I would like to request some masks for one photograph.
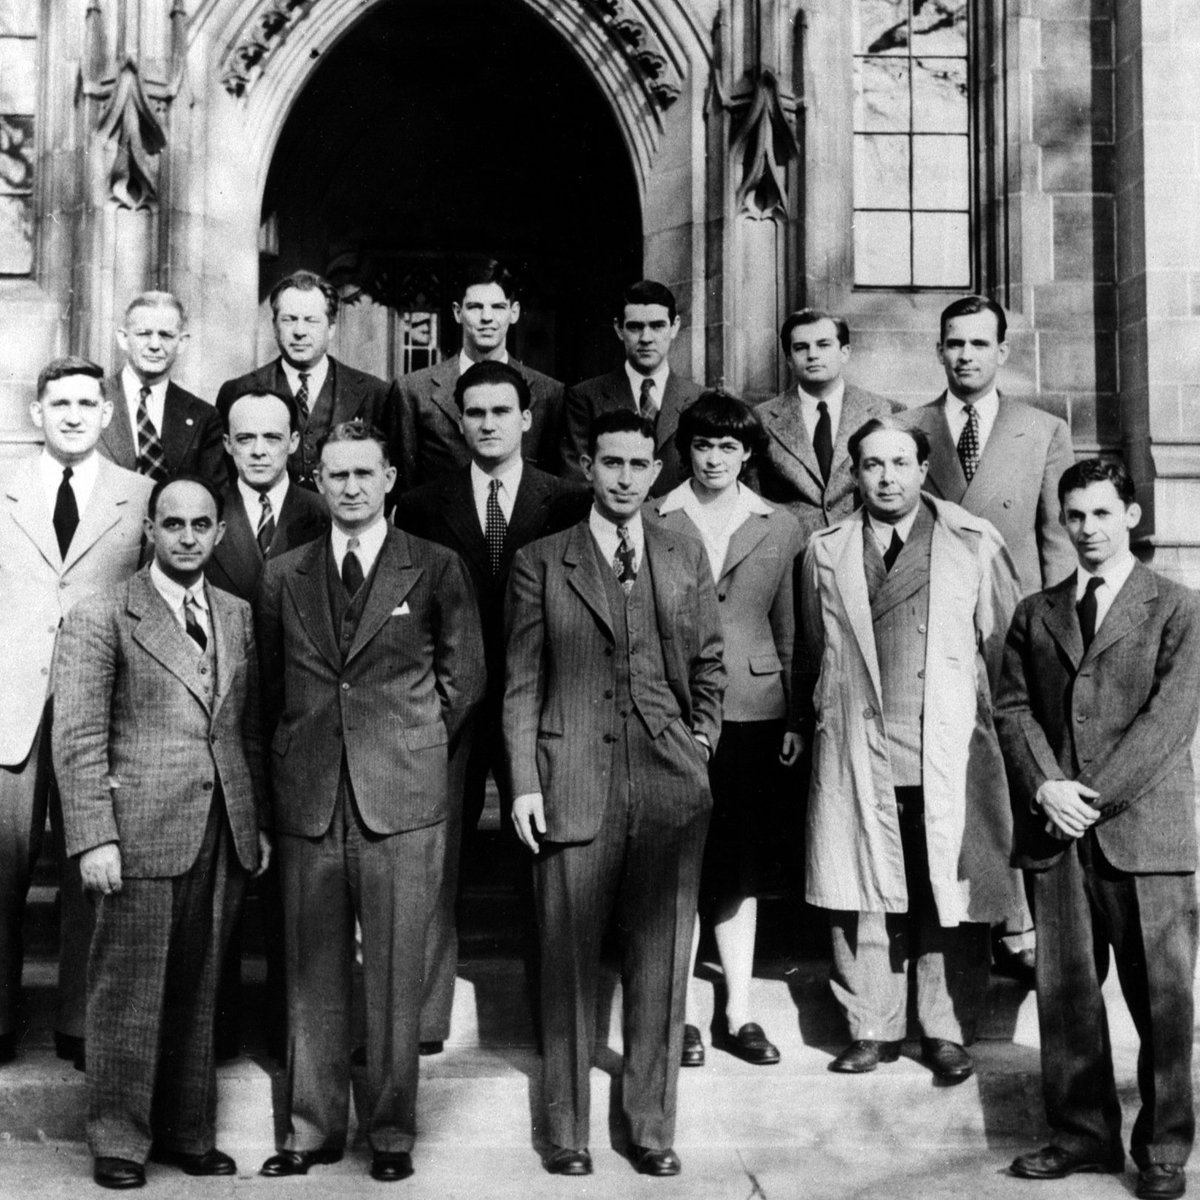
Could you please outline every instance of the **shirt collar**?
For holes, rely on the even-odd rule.
[[[631,386],[635,400],[639,397],[642,381],[647,378],[652,379],[655,385],[653,396],[656,405],[661,407],[662,401],[669,372],[669,363],[666,359],[652,375],[646,376],[636,371],[627,360],[624,364],[625,372]]]
[[[127,362],[121,372],[122,389],[128,403],[136,405],[139,400],[142,387],[148,386],[151,398],[165,400],[165,395],[169,382],[169,378],[164,378],[150,385],[145,385]]]
[[[658,513],[665,516],[671,512],[682,510],[688,512],[700,506],[690,480],[686,480],[674,488],[663,497],[658,505]],[[762,499],[757,493],[746,487],[740,481],[736,484],[738,505],[746,514],[769,516],[773,510],[772,506]]]
[[[78,495],[90,495],[99,473],[100,455],[94,449],[83,461],[71,465],[72,475],[72,485]],[[61,483],[65,466],[43,448],[39,456],[39,469],[45,482],[56,490]]]
[[[476,496],[486,495],[492,478],[500,480],[502,488],[514,499],[523,473],[523,459],[519,454],[501,469],[493,474],[485,473],[473,460],[470,466],[470,476],[473,492]]]
[[[1077,602],[1083,597],[1089,580],[1094,577],[1099,578],[1112,589],[1112,595],[1116,595],[1124,585],[1135,568],[1137,561],[1131,550],[1127,550],[1122,554],[1115,555],[1104,563],[1094,572],[1088,570],[1081,565],[1077,567],[1075,592]]]
[[[329,372],[330,362],[329,354],[325,354],[319,363],[303,369],[308,377],[307,381],[310,410],[315,403],[316,399],[323,387]],[[298,392],[300,387],[300,369],[293,366],[281,356],[279,360],[289,386],[294,394]]]
[[[833,388],[828,395],[819,397],[807,392],[798,383],[796,388],[802,406],[810,407],[814,413],[819,402],[823,399],[832,413],[836,408],[839,412],[844,400],[845,380],[839,376]]]
[[[459,375],[462,376],[475,364],[475,360],[471,359],[464,349],[460,349],[458,360],[459,366]],[[492,361],[496,361],[505,363],[509,363],[509,354],[505,348],[498,357],[497,355]]]
[[[331,528],[332,545],[335,557],[339,564],[346,554],[350,537],[357,537],[359,545],[358,553],[365,573],[374,562],[380,551],[387,534],[388,526],[386,519],[381,513],[379,518],[365,530],[350,534],[342,531],[334,524]]]
[[[260,497],[263,493],[251,487],[238,477],[237,488],[246,512],[250,519],[252,527],[256,526],[261,507]],[[290,480],[285,472],[281,480],[265,493],[268,497],[271,505],[272,516],[278,521],[280,512],[287,494]]]
[[[999,405],[998,390],[994,386],[990,391],[974,402],[973,406],[981,418],[986,417],[993,420],[997,414]],[[969,406],[947,389],[946,396],[948,409],[955,415],[965,420],[965,412]]]
[[[157,560],[152,560],[149,572],[151,581],[158,592],[174,613],[182,612],[186,596],[192,595],[198,607],[206,612],[209,608],[203,579],[193,588],[189,590],[167,576],[160,567]]]
[[[874,519],[866,509],[863,510],[865,520],[881,546],[887,547],[891,543],[893,529],[900,537],[903,544],[908,542],[920,508],[919,502],[915,508],[898,522],[893,525]]]
[[[618,525],[601,515],[593,503],[588,516],[589,526],[594,536],[602,542],[619,542]],[[640,510],[633,514],[625,524],[635,551],[639,551],[644,539],[642,516]]]

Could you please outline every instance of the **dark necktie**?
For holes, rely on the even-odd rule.
[[[1098,611],[1096,592],[1103,582],[1101,578],[1093,576],[1088,579],[1085,592],[1076,607],[1085,654],[1095,635]]]
[[[260,493],[260,513],[256,533],[256,539],[262,555],[266,556],[275,532],[276,525],[269,496],[265,493]]]
[[[653,422],[656,420],[657,413],[652,397],[654,386],[654,380],[650,378],[642,378],[638,402],[638,411],[639,415]]]
[[[636,577],[636,569],[634,548],[630,539],[627,526],[618,526],[618,533],[620,541],[613,562],[613,568],[619,582],[628,596],[633,588]]]
[[[152,390],[144,385],[140,390],[137,414],[137,428],[138,450],[136,468],[138,472],[156,481],[166,477],[168,473],[163,447],[157,430],[150,417],[148,409],[148,399]]]
[[[362,586],[364,579],[364,575],[361,563],[357,553],[359,542],[357,538],[349,538],[347,551],[342,561],[341,576],[343,585],[348,595],[353,597]]]
[[[79,513],[75,493],[69,482],[73,474],[72,467],[64,467],[63,476],[58,488],[53,515],[53,523],[61,556],[65,559],[68,550],[79,522]]]
[[[957,450],[965,477],[969,483],[977,471],[980,459],[979,420],[978,413],[973,404],[966,405],[966,421],[957,444]]]
[[[297,373],[301,385],[295,395],[295,400],[302,418],[306,423],[309,416],[309,391],[308,386],[309,372],[302,371]]]
[[[817,403],[818,417],[814,432],[813,444],[819,468],[824,482],[828,483],[832,465],[833,449],[831,420],[827,403],[822,400]]]
[[[201,651],[205,651],[207,644],[207,636],[199,618],[199,607],[194,596],[190,592],[185,595],[184,606],[185,630]]]
[[[904,544],[897,531],[893,529],[891,541],[883,555],[883,562],[886,570],[890,572],[902,549]]]
[[[499,479],[492,479],[489,484],[486,506],[485,538],[491,571],[493,575],[499,574],[507,524],[498,500]]]

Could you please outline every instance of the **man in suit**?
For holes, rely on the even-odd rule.
[[[851,355],[849,327],[844,319],[812,308],[793,312],[782,325],[780,339],[795,381],[792,388],[755,408],[767,434],[766,453],[756,466],[759,489],[764,497],[786,508],[800,523],[805,543],[814,530],[826,527],[850,515],[861,502],[847,448],[850,435],[869,419],[900,411],[900,405],[845,381],[842,372]]]
[[[641,505],[659,472],[653,422],[629,408],[597,416],[581,463],[592,487],[592,508],[586,520],[519,550],[512,566],[507,606],[508,672],[503,719],[518,836],[533,854],[542,961],[543,1079],[550,1174],[589,1175],[589,1092],[602,935],[614,910],[623,939],[624,1057],[621,1092],[635,1166],[644,1175],[675,1176],[682,1169],[673,1145],[688,969],[701,859],[711,804],[707,766],[719,734],[725,672],[715,588],[700,542],[641,520]]]
[[[150,290],[135,297],[127,308],[116,338],[125,360],[120,370],[105,381],[105,395],[113,406],[113,418],[101,433],[100,452],[119,465],[149,477],[152,482],[178,473],[196,473],[220,488],[226,481],[221,422],[213,406],[171,381],[171,372],[189,337],[183,304],[171,293]]]
[[[291,483],[287,469],[289,456],[295,452],[299,443],[298,412],[291,394],[252,392],[234,398],[225,413],[226,429],[224,444],[237,476],[223,491],[225,530],[205,570],[208,583],[249,602],[254,598],[265,562],[322,535],[329,525],[327,508],[319,495]],[[273,867],[256,883],[264,924],[266,965],[265,1009],[268,1051],[282,1061],[286,1045],[286,1006],[283,981],[283,939],[277,868]],[[221,980],[217,1010],[216,1051],[219,1062],[236,1056],[240,1047],[240,980],[242,941],[240,917],[231,934]]]
[[[335,287],[316,273],[302,269],[281,279],[271,290],[269,300],[280,357],[248,373],[221,384],[215,405],[223,420],[234,399],[251,391],[283,394],[292,397],[298,409],[299,445],[290,453],[289,467],[294,482],[314,491],[320,439],[334,426],[357,418],[392,437],[397,412],[395,386],[334,359],[327,353],[341,301]]]
[[[406,490],[470,466],[471,455],[462,434],[455,397],[456,380],[474,363],[487,360],[509,363],[523,375],[530,392],[529,423],[522,436],[522,454],[528,462],[546,472],[557,473],[559,466],[563,395],[561,383],[528,367],[511,356],[507,347],[508,332],[520,319],[521,307],[513,275],[495,259],[472,262],[463,271],[451,311],[463,334],[459,354],[397,380],[401,489]]]
[[[51,792],[49,706],[51,661],[60,623],[72,606],[134,573],[139,563],[143,519],[152,481],[112,464],[97,453],[97,443],[114,410],[102,391],[103,370],[87,360],[72,357],[53,360],[40,373],[29,415],[45,440],[39,456],[6,463],[0,488],[0,640],[5,658],[0,677],[0,1063],[14,1058],[21,1024],[22,919],[33,868],[39,856]],[[87,956],[92,920],[80,886],[77,864],[64,863],[61,886],[61,941],[56,1046],[60,1054],[82,1066]],[[62,827],[55,801],[52,816],[58,836]]]
[[[358,1119],[372,1149],[371,1177],[391,1182],[411,1175],[416,1116],[419,1029],[426,938],[440,892],[447,808],[447,752],[484,689],[483,649],[475,605],[462,562],[451,551],[387,526],[383,503],[397,476],[381,431],[353,422],[334,426],[321,446],[317,483],[332,516],[331,534],[266,564],[257,612],[271,745],[272,783],[284,905],[289,1041],[283,1137],[261,1171],[266,1176],[304,1175],[313,1164],[336,1162],[343,1154],[349,1116],[351,989],[355,920],[361,925],[366,1019],[367,1106]]]
[[[84,887],[97,896],[97,916],[89,965],[87,1038],[88,1136],[97,1184],[116,1190],[144,1185],[146,1156],[180,1166],[188,1175],[233,1175],[237,1166],[215,1144],[217,1093],[212,1037],[214,1005],[223,944],[249,874],[262,868],[270,854],[259,718],[257,666],[250,605],[204,585],[203,568],[222,532],[220,497],[197,475],[156,483],[144,527],[155,553],[151,566],[72,609],[64,624],[55,660],[54,763],[63,800],[67,852],[78,857]]]
[[[833,938],[832,988],[846,1016],[852,1041],[829,1065],[836,1072],[863,1073],[896,1059],[905,1036],[910,967],[914,973],[923,1058],[943,1083],[958,1084],[974,1073],[965,1045],[972,1040],[988,973],[988,924],[1019,906],[1020,876],[1008,867],[1011,821],[1004,771],[991,718],[990,684],[998,676],[1003,639],[1018,593],[1014,566],[995,528],[956,505],[921,495],[930,450],[924,434],[891,417],[873,419],[852,434],[849,445],[863,511],[813,534],[805,556],[801,602],[803,631],[796,695],[807,708],[807,733],[815,739],[807,827],[807,901],[829,911]]]
[[[703,388],[672,371],[667,358],[681,326],[674,294],[662,283],[643,279],[624,289],[620,313],[613,318],[614,330],[624,350],[625,361],[618,370],[578,383],[566,391],[563,459],[568,472],[581,480],[587,476],[581,461],[588,452],[588,440],[592,421],[601,413],[620,410],[636,412],[652,422],[655,430],[655,458],[662,463],[650,495],[663,496],[686,477],[674,441],[680,413],[698,398]]]
[[[1142,1105],[1130,1135],[1139,1197],[1177,1197],[1186,1191],[1184,1168],[1194,1140],[1192,1071],[1193,980],[1197,949],[1195,789],[1191,752],[1200,713],[1200,597],[1136,563],[1129,539],[1141,516],[1132,482],[1122,465],[1089,458],[1070,467],[1058,484],[1063,525],[1077,555],[1078,568],[1062,582],[1021,601],[1007,640],[996,718],[1013,790],[1014,860],[1031,878],[1038,920],[1037,983],[1044,1097],[1051,1144],[1014,1160],[1011,1171],[1022,1178],[1057,1179],[1078,1172],[1121,1172],[1125,1156],[1102,990],[1111,951],[1128,1008],[1140,1036],[1138,1079]]]
[[[448,1035],[457,957],[454,912],[463,839],[469,842],[484,809],[487,775],[491,772],[499,788],[503,829],[508,829],[512,803],[501,726],[504,674],[503,600],[513,557],[519,547],[572,524],[587,510],[587,494],[522,461],[522,435],[530,426],[532,397],[524,375],[511,364],[486,359],[471,366],[454,384],[463,439],[471,455],[471,465],[404,495],[398,500],[393,519],[400,528],[455,550],[467,567],[482,628],[488,682],[485,698],[451,756],[452,781],[442,893],[428,950],[428,989],[422,1017],[422,1052],[435,1052]]]

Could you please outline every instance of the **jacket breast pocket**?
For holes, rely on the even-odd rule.
[[[776,674],[782,672],[782,664],[777,654],[769,654],[753,655],[749,657],[749,669],[751,674],[757,676]]]

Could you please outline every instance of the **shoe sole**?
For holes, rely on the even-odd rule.
[[[1053,1172],[1038,1172],[1025,1169],[1019,1169],[1014,1163],[1010,1166],[1009,1173],[1015,1177],[1036,1180],[1059,1180],[1075,1174],[1123,1174],[1124,1164],[1119,1167],[1100,1162],[1090,1162],[1072,1166],[1065,1170]]]

